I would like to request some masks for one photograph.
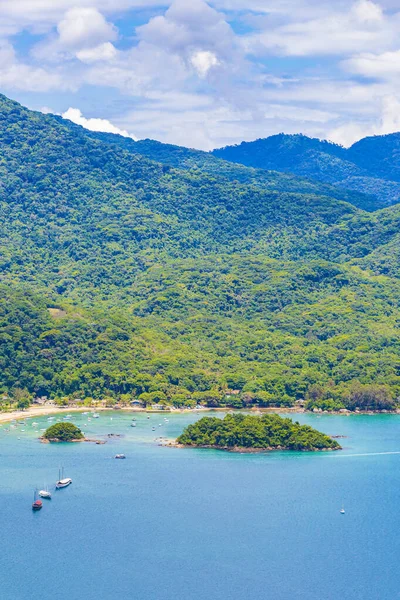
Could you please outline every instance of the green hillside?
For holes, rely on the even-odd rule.
[[[356,205],[367,210],[375,210],[400,202],[400,168],[398,148],[400,143],[399,134],[366,138],[347,149],[329,142],[311,138],[303,135],[290,135],[280,134],[271,137],[214,150],[213,156],[258,169],[270,169],[303,177],[343,189],[359,192],[369,197],[369,202],[355,202]]]
[[[347,189],[319,181],[305,178],[308,174],[294,176],[287,172],[282,172],[276,165],[270,168],[275,170],[266,170],[261,162],[260,168],[245,167],[239,163],[221,159],[213,154],[169,144],[165,144],[149,139],[136,141],[124,137],[106,133],[86,132],[92,138],[123,149],[131,153],[139,155],[172,167],[217,176],[219,180],[225,180],[253,185],[265,190],[324,195],[348,202],[360,208],[372,211],[384,205],[373,195],[369,193],[367,186],[351,186]],[[82,129],[78,126],[69,122],[69,126],[77,131]]]
[[[163,401],[179,406],[203,402],[209,405],[289,405],[306,397],[310,407],[391,408],[400,392],[400,351],[398,334],[400,289],[397,249],[400,214],[398,206],[369,214],[338,198],[337,190],[285,175],[238,167],[203,153],[143,141],[152,160],[133,150],[137,143],[90,132],[53,116],[34,113],[0,96],[0,198],[1,222],[0,263],[0,391],[14,397],[41,395],[131,399],[139,396],[144,403]]]

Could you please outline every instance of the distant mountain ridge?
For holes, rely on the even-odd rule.
[[[290,173],[346,189],[360,192],[377,198],[375,209],[400,202],[400,132],[388,135],[368,137],[356,143],[348,149],[330,142],[308,137],[300,134],[293,135],[281,134],[214,150],[212,154],[219,158],[250,167]]]

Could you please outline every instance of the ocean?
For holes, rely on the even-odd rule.
[[[0,599],[5,600],[25,600],[37,597],[43,600],[130,600],[338,600],[393,600],[400,597],[399,586],[400,415],[342,416],[303,414],[293,417],[331,435],[343,435],[341,452],[240,454],[211,450],[159,447],[156,437],[176,438],[186,425],[205,414],[165,414],[151,415],[109,411],[88,422],[88,415],[73,415],[72,420],[91,438],[121,433],[104,444],[43,444],[38,441],[39,430],[49,426],[47,418],[29,420],[26,425],[10,429],[6,423],[0,427],[0,498],[1,512]],[[60,465],[73,482],[68,488],[55,491],[37,514],[31,511],[34,488],[54,487]],[[126,460],[114,460],[115,453],[126,453]],[[129,427],[134,415],[138,426]],[[346,514],[339,514],[343,504]]]

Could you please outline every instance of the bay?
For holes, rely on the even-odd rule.
[[[332,453],[296,453],[280,452],[246,455],[204,450],[159,447],[156,437],[175,438],[187,424],[205,415],[192,413],[165,415],[135,414],[137,427],[130,427],[132,415],[111,410],[88,422],[88,415],[74,415],[72,420],[92,438],[116,432],[124,437],[111,439],[105,444],[40,444],[38,435],[50,422],[45,418],[36,419],[37,427],[32,426],[33,419],[8,431],[9,425],[0,427],[0,488],[2,552],[0,558],[0,597],[4,600],[26,600],[36,594],[43,600],[60,599],[110,600],[115,598],[143,600],[257,599],[294,600],[382,600],[400,598],[398,573],[400,462],[400,415],[344,416],[301,414],[294,418],[327,433],[347,436],[341,440],[344,450]],[[34,487],[54,486],[61,464],[74,483],[67,489],[56,491],[39,513],[31,512]],[[118,461],[112,457],[121,451],[128,459]],[[347,514],[339,514],[343,502]]]

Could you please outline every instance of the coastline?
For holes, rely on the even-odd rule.
[[[231,447],[226,447],[210,445],[188,445],[176,443],[170,443],[164,445],[171,447],[189,449],[210,449],[233,453],[248,454],[257,454],[277,451],[296,452],[330,452],[342,450],[341,446],[333,448],[294,449],[282,446],[262,448],[252,448],[235,446]]]
[[[145,408],[121,407],[116,410],[111,407],[98,406],[94,407],[77,407],[37,406],[31,406],[24,410],[15,410],[8,412],[0,412],[0,424],[9,422],[13,420],[22,420],[28,418],[39,417],[51,415],[59,415],[72,413],[112,411],[117,412],[129,412],[133,414],[140,413],[156,414],[187,413],[214,412],[239,412],[243,410],[247,412],[262,414],[263,413],[281,413],[287,415],[309,413],[317,416],[324,415],[346,416],[357,415],[400,414],[400,411],[363,411],[353,412],[349,411],[343,412],[320,412],[308,411],[303,408],[295,407],[296,408],[275,407],[267,408],[235,409],[227,407],[210,408],[206,407],[197,409],[178,409],[161,411],[151,410]]]

